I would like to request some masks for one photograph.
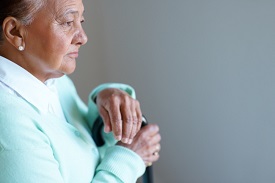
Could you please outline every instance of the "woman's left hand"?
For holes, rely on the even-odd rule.
[[[108,133],[109,132],[113,131],[114,135],[116,139],[125,143],[131,144],[135,136],[140,129],[142,121],[142,114],[139,102],[131,97],[131,96],[124,91],[114,88],[107,88],[98,93],[96,101],[99,112],[104,122],[104,131]]]
[[[159,154],[161,147],[160,143],[161,139],[161,136],[159,132],[159,126],[156,124],[149,124],[145,126],[137,133],[137,134],[134,139],[132,144],[123,144],[122,142],[118,142],[117,145],[119,145],[129,149],[133,151],[140,156],[146,165],[146,166],[150,166],[159,159],[160,155]]]

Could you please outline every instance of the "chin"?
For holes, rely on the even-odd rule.
[[[73,70],[69,72],[66,72],[63,74],[68,75],[69,75],[73,73],[75,71]]]
[[[76,61],[75,60],[73,61],[67,62],[67,64],[65,64],[62,70],[64,72],[61,72],[67,75],[71,74],[75,71],[76,67]]]

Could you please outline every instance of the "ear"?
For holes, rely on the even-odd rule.
[[[23,40],[24,34],[24,27],[20,21],[13,17],[7,17],[3,22],[2,28],[3,26],[3,37],[12,45],[17,49],[21,46],[25,47],[24,38]]]

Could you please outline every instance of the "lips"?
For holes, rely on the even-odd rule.
[[[77,58],[79,54],[77,51],[75,52],[71,52],[67,55],[72,58]]]

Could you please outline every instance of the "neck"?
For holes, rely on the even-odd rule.
[[[5,44],[5,43],[0,46],[0,56],[4,57],[9,60],[13,62],[21,67],[30,73],[44,83],[48,78],[44,77],[43,76],[43,72],[37,72],[37,68],[34,68],[31,66],[36,64],[31,64],[30,61],[27,60],[25,54],[26,54],[25,51],[20,51],[18,50],[13,46],[9,44]]]

